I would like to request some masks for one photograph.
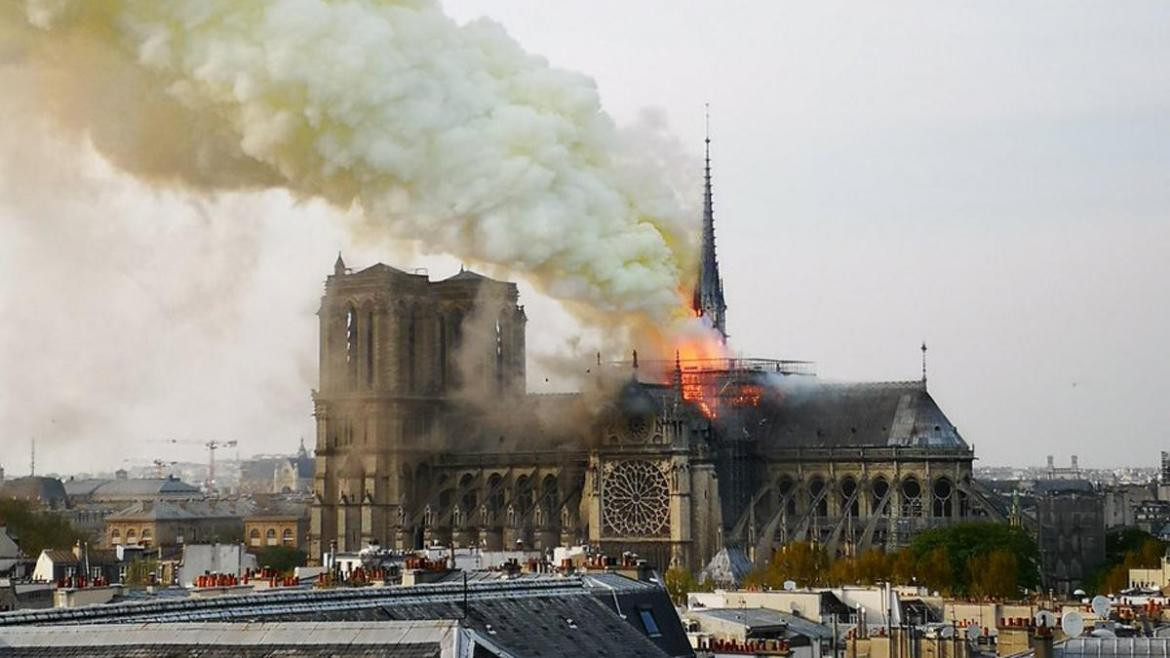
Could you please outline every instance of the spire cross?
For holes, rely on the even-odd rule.
[[[922,356],[922,382],[925,387],[927,379],[927,344],[923,341],[921,346]]]

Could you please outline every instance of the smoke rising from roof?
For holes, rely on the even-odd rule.
[[[667,165],[674,153],[659,124],[646,124],[642,139],[629,139],[603,112],[592,80],[550,67],[543,59],[524,52],[497,24],[483,19],[459,26],[433,2],[282,0],[270,3],[114,1],[103,3],[31,0],[25,5],[1,10],[9,48],[35,74],[30,89],[63,125],[88,136],[99,151],[119,167],[147,181],[204,190],[282,187],[303,198],[322,198],[343,209],[356,208],[385,238],[420,240],[431,250],[506,267],[567,304],[582,318],[619,317],[626,323],[661,322],[677,315],[693,258],[693,213],[685,212]]]

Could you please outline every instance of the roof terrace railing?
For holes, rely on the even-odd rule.
[[[685,373],[775,373],[785,375],[793,375],[816,376],[815,361],[733,357],[699,358],[674,360],[668,359],[647,359],[615,361],[609,363],[610,367],[628,369],[636,366],[640,369],[666,373],[674,372],[676,365]]]

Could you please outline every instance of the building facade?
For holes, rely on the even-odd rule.
[[[312,395],[317,426],[314,494],[309,531],[311,560],[330,550],[355,551],[370,543],[399,548],[443,545],[538,549],[587,542],[609,552],[634,551],[662,568],[676,563],[697,571],[724,547],[755,563],[765,562],[775,546],[798,539],[817,540],[839,555],[875,546],[901,546],[922,529],[972,518],[1005,518],[970,478],[973,453],[927,391],[924,381],[845,385],[820,382],[806,363],[747,359],[651,362],[597,363],[579,394],[535,395],[525,393],[525,315],[515,284],[464,271],[442,281],[380,264],[358,271],[349,270],[339,255],[320,304],[320,384]],[[702,254],[693,311],[725,339],[725,305],[716,260],[708,162]]]

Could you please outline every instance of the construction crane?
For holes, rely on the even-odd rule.
[[[199,445],[207,448],[209,456],[208,461],[208,473],[205,486],[208,492],[213,492],[215,483],[215,451],[220,448],[231,447],[235,447],[239,444],[237,440],[222,441],[216,440],[205,441],[195,440],[167,439],[160,439],[161,442],[179,445]]]
[[[132,464],[152,464],[155,470],[156,478],[161,479],[164,477],[164,469],[168,466],[172,466],[178,463],[177,461],[169,461],[156,458],[152,460],[130,459],[124,459],[122,462]]]

